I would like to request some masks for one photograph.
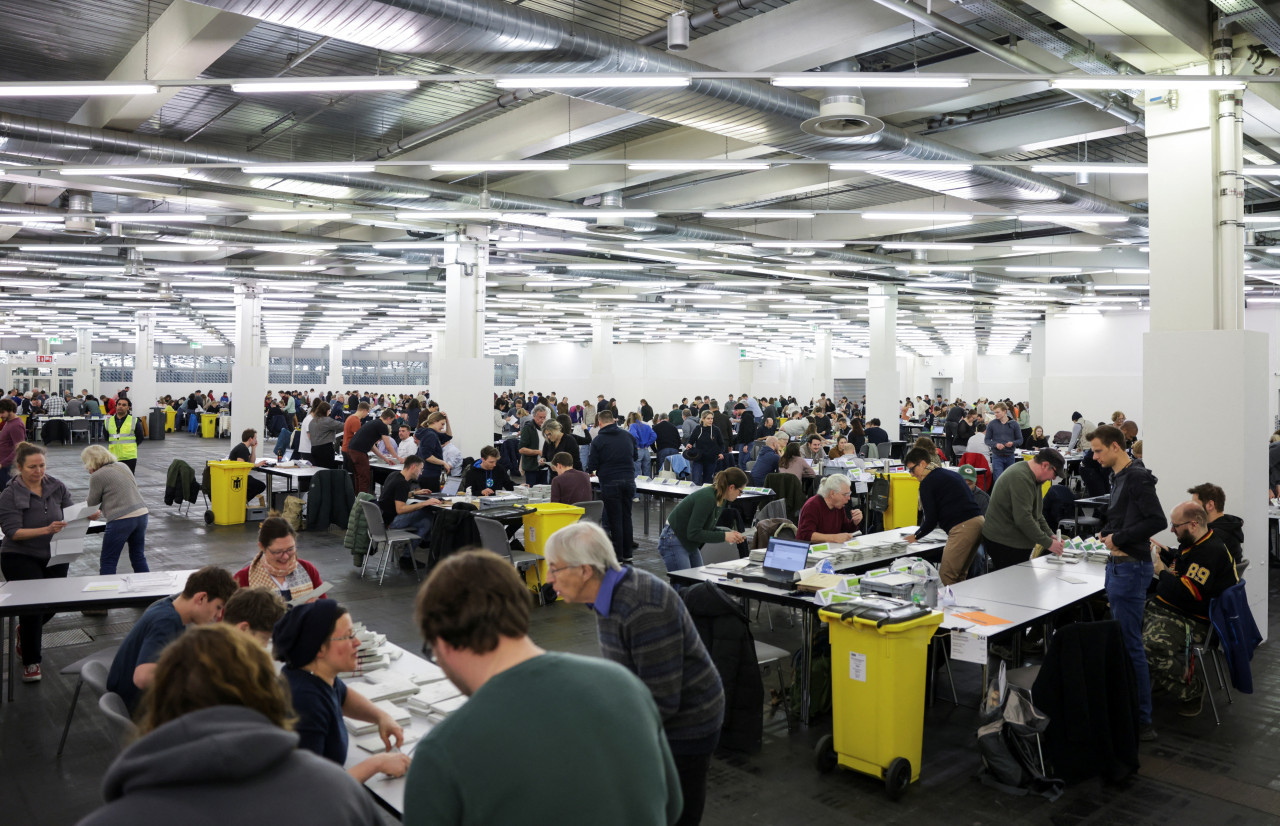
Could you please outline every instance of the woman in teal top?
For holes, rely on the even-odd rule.
[[[704,544],[722,542],[741,543],[745,538],[742,533],[716,526],[727,503],[737,499],[748,482],[746,474],[739,468],[733,467],[715,474],[714,485],[700,488],[684,498],[670,514],[659,538],[658,549],[669,572],[703,566],[701,548]]]

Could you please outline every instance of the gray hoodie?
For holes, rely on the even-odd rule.
[[[131,826],[141,823],[171,823],[186,826],[225,826],[229,823],[322,823],[328,826],[373,826],[381,822],[370,795],[338,765],[309,752],[297,750],[298,736],[273,725],[259,712],[240,706],[219,706],[196,711],[161,726],[125,749],[108,769],[103,781],[104,806],[80,821],[80,826]]]

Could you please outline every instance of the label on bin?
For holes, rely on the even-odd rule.
[[[862,682],[866,682],[867,678],[867,659],[865,654],[851,651],[849,661],[849,675],[851,680]]]

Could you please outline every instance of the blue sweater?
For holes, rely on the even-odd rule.
[[[769,474],[777,472],[780,458],[778,453],[771,448],[765,447],[759,453],[751,472],[751,485],[756,486],[763,486],[765,477]]]
[[[993,419],[987,426],[985,433],[985,442],[991,450],[992,454],[1007,457],[1013,455],[1013,451],[1023,443],[1021,428],[1015,420],[1011,418],[1003,424],[997,419]],[[1010,444],[1008,448],[996,449],[995,444]]]

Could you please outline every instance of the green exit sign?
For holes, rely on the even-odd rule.
[[[747,356],[747,351],[743,348],[744,349],[740,349],[740,358],[746,358]]]
[[[51,337],[47,340],[51,344],[61,344],[62,342],[61,338],[57,337]]]
[[[190,342],[190,347],[194,349],[199,349],[203,347],[202,343],[198,342]]]

